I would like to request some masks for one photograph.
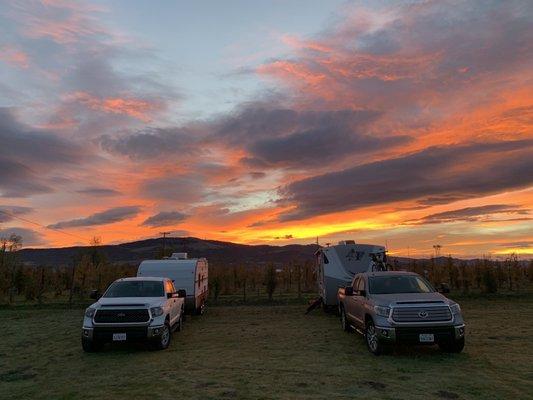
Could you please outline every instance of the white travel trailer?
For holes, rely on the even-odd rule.
[[[202,314],[208,294],[208,263],[206,258],[188,258],[186,253],[173,253],[170,257],[160,260],[143,260],[138,268],[137,277],[165,277],[172,280],[176,289],[182,289],[186,290],[185,309],[186,312],[192,314]]]
[[[351,283],[355,274],[363,272],[387,270],[386,261],[386,250],[383,246],[364,244],[357,244],[352,240],[340,241],[338,245],[322,247],[315,253],[316,259],[318,287],[319,293],[322,303],[325,308],[337,306],[337,294],[339,287],[343,287]]]

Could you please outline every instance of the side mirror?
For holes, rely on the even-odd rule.
[[[440,293],[444,293],[445,294],[450,293],[450,289],[448,285],[444,283],[443,283],[439,286],[438,290]]]
[[[347,296],[352,296],[354,295],[353,288],[352,286],[348,286],[344,288],[345,293],[343,293]]]
[[[366,290],[359,290],[358,293],[359,296],[366,297]]]
[[[186,296],[186,291],[182,289],[181,289],[177,291],[178,297],[179,298],[185,298]]]
[[[100,295],[98,290],[94,289],[95,290],[91,290],[90,294],[90,298],[93,299],[97,300],[100,296]]]
[[[170,292],[166,293],[167,300],[168,299],[175,297],[174,294],[176,293]]]

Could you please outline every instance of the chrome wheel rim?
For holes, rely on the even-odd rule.
[[[367,332],[366,336],[368,345],[369,347],[372,351],[376,351],[378,346],[378,340],[375,328],[372,324],[367,327]]]
[[[163,329],[161,336],[161,343],[164,347],[165,346],[168,344],[170,336],[169,329],[166,325]]]

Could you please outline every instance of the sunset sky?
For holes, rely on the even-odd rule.
[[[86,244],[96,235],[105,245],[159,236],[159,232],[252,244],[275,244],[333,242],[343,239],[386,245],[392,255],[423,257],[433,253],[433,244],[441,244],[442,254],[460,257],[520,255],[524,258],[533,256],[533,3],[529,1],[266,1],[145,1],[77,2],[42,0],[0,2],[0,212],[0,237],[15,233],[23,236],[25,247],[50,247]]]

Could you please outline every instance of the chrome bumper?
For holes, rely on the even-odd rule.
[[[147,332],[146,339],[153,339],[158,337],[161,333],[161,329],[164,325],[159,325],[157,326],[147,326]],[[93,340],[95,327],[82,327],[82,337],[89,340]],[[124,326],[122,325],[116,325],[116,332],[119,333]],[[112,328],[112,326],[107,325],[106,328]]]
[[[396,340],[396,331],[395,327],[377,326],[376,325],[376,329],[379,339],[384,341],[395,342]],[[462,324],[453,326],[455,339],[458,340],[465,336],[465,324]],[[420,325],[415,327],[420,328]]]

